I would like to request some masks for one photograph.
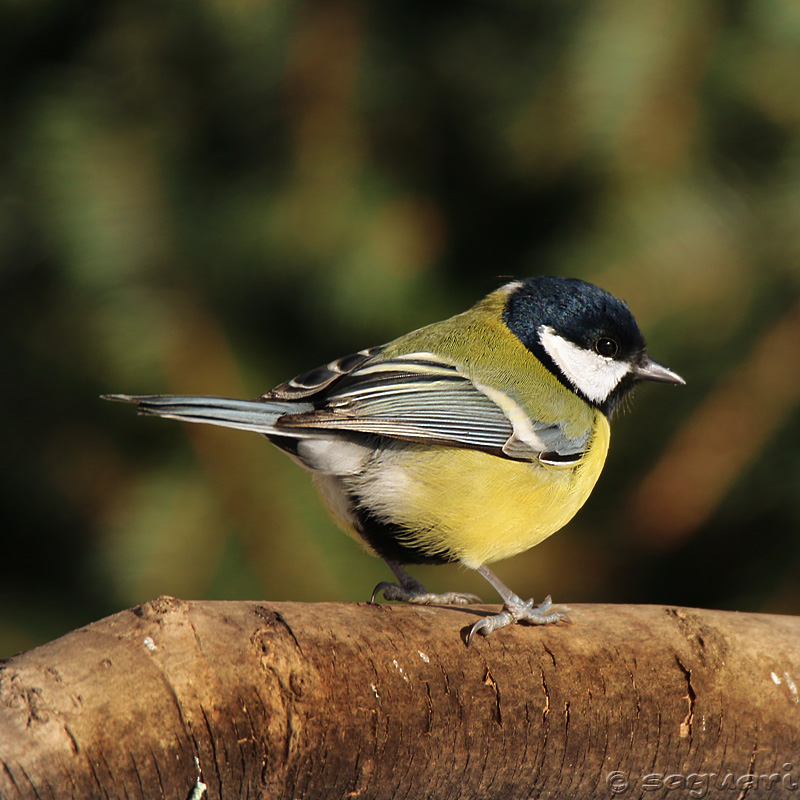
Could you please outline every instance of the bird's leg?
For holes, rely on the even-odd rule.
[[[513,623],[520,622],[536,625],[554,624],[560,622],[570,622],[569,618],[564,607],[553,606],[549,596],[540,604],[535,604],[533,600],[524,601],[512,591],[484,564],[476,570],[491,583],[503,600],[503,611],[498,614],[482,618],[471,626],[467,639],[468,645],[476,633],[486,636],[492,632]]]
[[[373,591],[370,602],[374,603],[377,595],[382,591],[385,599],[389,600],[424,605],[460,605],[483,602],[478,596],[468,593],[449,592],[438,594],[428,592],[424,586],[405,571],[400,564],[388,559],[384,559],[398,580],[398,584],[386,582],[380,582]]]

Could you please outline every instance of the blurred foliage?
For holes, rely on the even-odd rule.
[[[97,399],[101,392],[172,392],[253,396],[310,367],[464,309],[508,276],[550,273],[588,278],[629,301],[648,338],[652,354],[688,378],[687,388],[644,387],[632,412],[616,420],[610,462],[591,500],[567,530],[497,569],[519,593],[564,601],[651,602],[800,614],[800,44],[800,5],[779,0],[621,0],[615,3],[419,2],[212,0],[0,0],[0,316],[4,434],[0,462],[4,525],[0,578],[0,655],[26,648],[108,613],[166,592],[184,597],[363,600],[387,571],[333,527],[303,472],[256,436],[147,419]],[[431,587],[490,592],[478,577],[450,567],[415,571]]]

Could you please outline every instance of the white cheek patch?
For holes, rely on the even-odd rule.
[[[539,331],[540,341],[544,349],[570,383],[592,401],[600,403],[605,401],[632,367],[628,363],[601,356],[591,350],[587,350],[560,336],[550,326],[542,326]]]

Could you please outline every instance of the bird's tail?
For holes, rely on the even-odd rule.
[[[296,413],[312,409],[311,404],[279,402],[262,400],[243,400],[206,396],[136,395],[113,394],[103,395],[103,399],[136,403],[140,414],[153,415],[189,422],[204,423],[265,434],[273,432],[275,423],[279,417],[287,413]]]

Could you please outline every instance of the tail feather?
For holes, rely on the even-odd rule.
[[[265,434],[273,432],[275,423],[280,416],[311,410],[313,406],[308,403],[263,401],[259,400],[244,400],[205,396],[137,395],[113,394],[103,395],[103,399],[135,403],[138,407],[139,413],[190,422],[204,423]]]

